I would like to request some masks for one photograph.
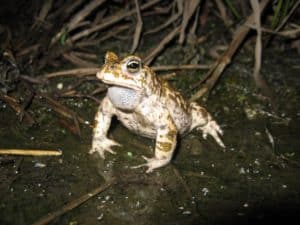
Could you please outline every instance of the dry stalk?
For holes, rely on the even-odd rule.
[[[34,24],[32,25],[31,29],[34,29],[36,27],[38,28],[40,23],[41,24],[44,23],[46,18],[48,15],[51,9],[53,4],[53,0],[46,0],[43,5],[41,9],[39,14],[35,20],[36,20]]]
[[[65,59],[74,64],[81,67],[95,67],[98,65],[89,61],[87,61],[78,57],[74,52],[70,52],[68,53],[64,53],[63,56]]]
[[[59,156],[63,153],[61,151],[57,150],[38,150],[20,149],[0,149],[0,154],[7,155],[11,155],[28,156]]]
[[[131,10],[126,12],[122,12],[115,15],[109,17],[104,20],[103,23],[96,25],[88,29],[82,30],[84,31],[79,32],[73,36],[69,39],[68,39],[67,43],[74,43],[79,40],[91,34],[99,31],[120,21],[129,16],[130,16],[136,12],[136,9]],[[142,5],[140,9],[143,10],[147,9],[158,3],[161,0],[152,0]]]
[[[138,0],[135,0],[135,3],[137,15],[137,22],[135,31],[134,35],[133,42],[130,53],[134,53],[138,46],[141,36],[141,35],[143,24],[140,8]]]
[[[180,30],[180,26],[178,26],[165,37],[150,53],[147,57],[145,57],[144,61],[146,65],[149,65],[160,52],[164,49],[166,45],[170,42],[178,35]]]
[[[184,42],[185,38],[185,31],[188,24],[190,20],[197,8],[200,3],[200,0],[191,0],[189,1],[184,1],[184,8],[183,17],[181,25],[180,35],[178,43],[179,42],[181,44]]]
[[[52,45],[58,41],[63,34],[63,33],[72,31],[73,29],[77,28],[80,23],[81,22],[94,10],[106,1],[104,0],[95,0],[93,1],[92,1],[88,4],[81,10],[74,15],[66,26],[62,29],[52,38],[50,46],[51,45]]]
[[[48,214],[44,216],[34,223],[31,225],[45,225],[49,223],[55,219],[65,214],[70,211],[79,206],[88,200],[97,195],[103,192],[117,183],[117,179],[113,178],[105,184],[100,186],[95,189],[72,201],[66,204],[61,208],[53,212],[47,213]]]
[[[143,34],[146,34],[144,35],[151,34],[161,31],[161,30],[166,28],[174,22],[178,20],[177,19],[181,16],[181,13],[177,13],[177,14],[172,15],[166,22],[148,31]]]
[[[247,35],[250,29],[247,25],[248,24],[253,24],[254,22],[254,18],[255,14],[253,12],[247,19],[245,23],[236,30],[233,36],[233,38],[228,48],[224,53],[221,58],[218,59],[211,68],[202,80],[196,84],[198,87],[201,83],[205,82],[204,86],[200,89],[193,95],[191,96],[190,101],[194,101],[200,98],[205,94],[212,89],[222,74],[222,73],[226,67],[231,61],[232,57],[233,57],[237,50],[243,42]],[[262,12],[271,0],[262,0],[259,5]],[[195,88],[195,85],[194,86],[191,88]]]

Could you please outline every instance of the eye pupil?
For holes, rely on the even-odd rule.
[[[133,63],[129,63],[128,66],[130,68],[134,69],[138,68],[139,64],[136,62],[131,62]]]
[[[140,68],[140,62],[136,60],[131,60],[133,61],[129,61],[127,64],[127,67],[128,71],[134,73],[134,72],[138,72]]]

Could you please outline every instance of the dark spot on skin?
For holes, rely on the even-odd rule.
[[[176,136],[177,132],[175,130],[170,130],[167,134],[168,141],[169,140],[172,142]]]
[[[172,143],[166,142],[158,142],[157,145],[159,150],[164,152],[168,152],[172,150]]]
[[[206,118],[208,116],[208,112],[203,108],[199,108],[199,111],[204,118]]]

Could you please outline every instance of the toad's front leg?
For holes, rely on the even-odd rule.
[[[159,126],[156,136],[155,155],[156,156],[152,158],[148,158],[144,156],[143,157],[146,161],[146,163],[133,167],[132,168],[148,167],[146,173],[151,173],[154,169],[162,167],[168,164],[171,160],[176,146],[177,130],[172,118],[168,115],[166,119],[167,119],[167,123]]]
[[[115,152],[110,148],[113,146],[121,146],[120,144],[111,139],[107,138],[107,133],[109,129],[114,112],[114,108],[112,104],[106,96],[102,101],[98,111],[95,118],[95,126],[93,132],[92,148],[90,149],[89,153],[91,154],[95,152],[97,152],[104,160],[105,156],[104,155],[105,151],[115,154]]]

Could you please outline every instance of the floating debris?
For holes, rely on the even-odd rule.
[[[41,168],[47,167],[46,166],[46,164],[38,162],[37,161],[34,165],[34,167]]]
[[[207,188],[202,188],[203,195],[205,196],[209,193],[209,189]]]

